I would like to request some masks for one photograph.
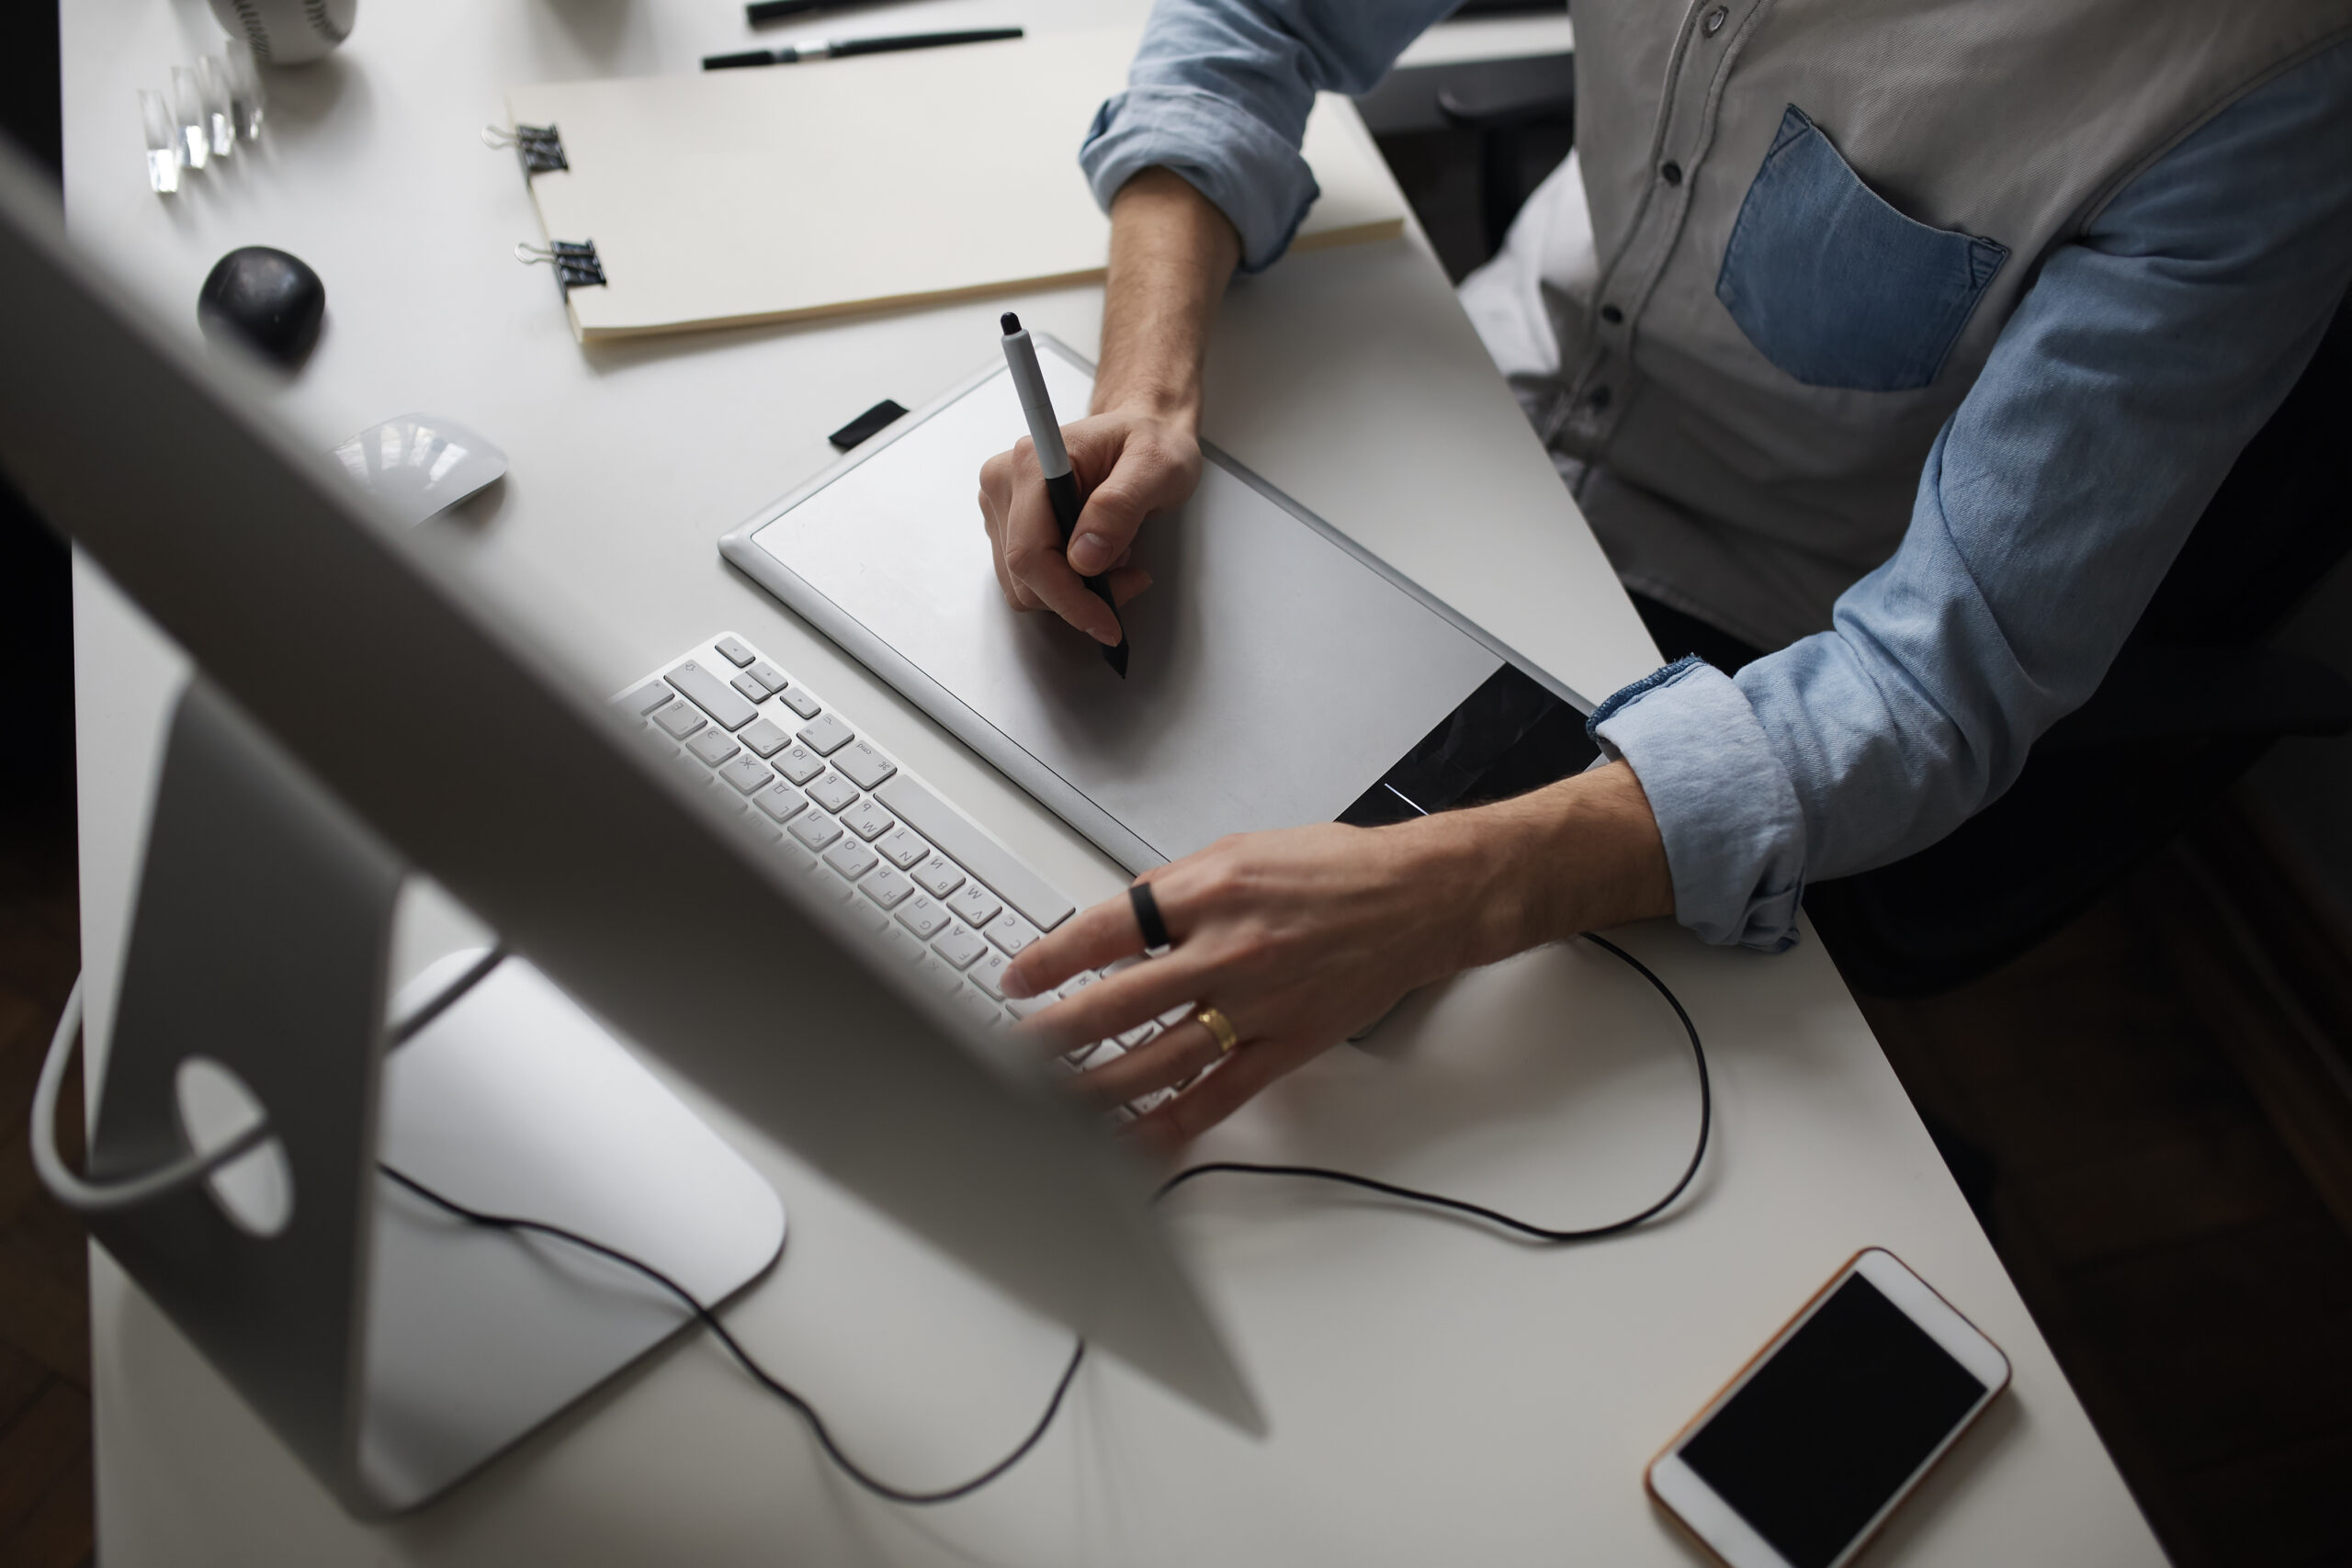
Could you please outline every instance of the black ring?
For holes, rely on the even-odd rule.
[[[1170,947],[1172,943],[1150,886],[1142,880],[1130,885],[1128,896],[1148,951]]]

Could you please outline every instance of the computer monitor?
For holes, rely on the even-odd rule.
[[[317,962],[223,947],[177,952],[178,977],[209,993],[189,1003],[189,1032],[233,1035],[239,1006],[339,1031],[303,1059],[345,1064],[274,1105],[269,1083],[254,1084],[300,1170],[322,1173],[295,1198],[298,1223],[272,1240],[181,1208],[100,1235],[273,1425],[355,1509],[402,1506],[361,1471],[375,1054],[381,1053],[381,940],[387,887],[413,867],[450,891],[580,1004],[842,1185],[1023,1302],[1216,1415],[1254,1433],[1264,1426],[1242,1371],[1149,1208],[1148,1177],[1097,1123],[937,1001],[752,838],[753,829],[646,753],[548,637],[527,630],[434,534],[399,529],[268,412],[258,376],[156,321],[65,237],[57,201],[11,149],[0,150],[0,461],[38,508],[195,660],[199,685],[181,705],[129,966],[171,977],[163,953],[205,915],[259,905],[272,941],[318,944]],[[174,829],[187,855],[159,869],[175,769],[228,803],[214,818],[266,836],[272,877],[241,875],[235,835]],[[300,1277],[331,1305],[298,1342],[271,1335],[287,1314],[286,1238],[300,1232],[317,1247]],[[103,1110],[92,1168],[175,1152],[158,1114],[110,1148]],[[176,880],[185,910],[161,908],[158,886]]]

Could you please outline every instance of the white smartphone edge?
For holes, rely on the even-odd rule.
[[[1902,1503],[2007,1385],[2012,1372],[2007,1358],[1996,1345],[1913,1271],[1884,1248],[1871,1247],[1850,1258],[1682,1429],[1647,1468],[1645,1483],[1654,1500],[1705,1549],[1731,1568],[1792,1568],[1785,1559],[1681,1459],[1682,1449],[1815,1314],[1830,1295],[1852,1275],[1860,1274],[1984,1386],[1984,1392],[1832,1562],[1831,1568],[1843,1568],[1856,1558]]]

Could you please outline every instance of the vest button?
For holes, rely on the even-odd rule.
[[[1702,28],[1703,36],[1711,39],[1719,32],[1728,18],[1728,8],[1718,6],[1708,13],[1703,19]]]
[[[1678,186],[1681,182],[1684,174],[1679,163],[1669,161],[1661,165],[1660,175],[1669,186]]]
[[[1621,309],[1613,304],[1606,304],[1600,310],[1600,315],[1604,321],[1611,325],[1620,324],[1623,320],[1623,314]]]

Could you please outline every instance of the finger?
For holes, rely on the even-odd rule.
[[[1027,486],[1008,525],[1004,562],[1012,578],[1056,615],[1104,645],[1114,646],[1125,637],[1114,610],[1088,587],[1065,557],[1047,509],[1043,538],[1035,530]],[[1034,495],[1036,508],[1046,508],[1041,485]]]
[[[1026,613],[1042,608],[1042,603],[1012,575],[1005,562],[1005,515],[1011,486],[1010,456],[1001,454],[984,466],[978,500],[989,545],[990,562],[1003,596],[1013,609]]]
[[[1148,589],[1153,581],[1150,572],[1142,568],[1125,566],[1114,568],[1105,577],[1116,605],[1123,607]]]
[[[1085,1043],[1114,1037],[1191,1002],[1210,982],[1207,964],[1174,954],[1128,967],[1088,986],[1027,1020],[1020,1029],[1049,1050],[1065,1052]]]
[[[1076,1077],[1075,1088],[1082,1096],[1098,1104],[1122,1104],[1157,1089],[1175,1087],[1185,1083],[1227,1055],[1208,1030],[1195,1020],[1187,1020],[1154,1039],[1100,1066],[1089,1066]]]
[[[999,980],[1008,996],[1019,999],[1038,996],[1083,969],[1098,969],[1120,958],[1144,953],[1143,938],[1130,895],[1123,893],[1090,907],[1035,942],[1012,961]]]
[[[1159,504],[1171,477],[1171,464],[1147,441],[1125,442],[1110,471],[1091,488],[1081,509],[1067,551],[1070,567],[1086,576],[1108,570],[1129,549],[1147,515]],[[1089,444],[1081,443],[1090,457],[1094,455]]]
[[[1127,1132],[1146,1151],[1172,1154],[1226,1119],[1279,1077],[1295,1068],[1305,1057],[1284,1046],[1263,1042],[1236,1049],[1192,1086],[1131,1124]]]

